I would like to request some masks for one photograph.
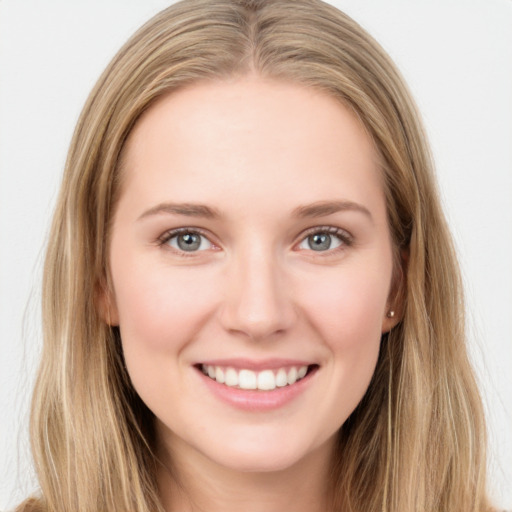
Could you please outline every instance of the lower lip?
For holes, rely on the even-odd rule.
[[[198,369],[196,369],[205,384],[214,395],[222,401],[238,409],[249,411],[260,412],[269,411],[281,408],[291,402],[300,395],[306,391],[318,369],[319,368],[315,368],[304,377],[294,384],[268,391],[254,390],[245,390],[231,387],[221,384],[207,376]]]

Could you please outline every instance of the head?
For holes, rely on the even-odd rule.
[[[154,484],[156,439],[154,417],[133,388],[125,365],[113,292],[110,252],[116,213],[122,198],[130,163],[130,139],[156,106],[181,93],[206,84],[240,81],[252,76],[275,84],[291,84],[317,93],[342,106],[360,126],[377,157],[392,258],[389,297],[395,316],[384,331],[371,381],[363,397],[339,430],[332,475],[335,502],[367,510],[397,510],[480,509],[483,500],[482,425],[480,404],[465,353],[460,282],[455,257],[438,198],[426,140],[415,106],[396,68],[378,44],[351,19],[327,4],[314,0],[225,1],[191,0],[171,6],[144,25],[117,54],[92,92],[79,121],[70,150],[46,259],[43,308],[45,344],[33,414],[33,441],[44,492],[51,504],[92,510],[98,495],[105,497],[99,508],[145,510],[159,502]],[[75,480],[61,478],[62,473],[72,471]],[[77,489],[77,482],[87,482],[89,489]]]

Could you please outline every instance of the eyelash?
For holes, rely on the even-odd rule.
[[[302,235],[300,240],[297,245],[302,243],[309,237],[316,234],[326,234],[335,236],[340,240],[341,245],[333,249],[329,249],[325,251],[315,251],[309,248],[309,252],[313,253],[315,257],[324,257],[333,255],[353,245],[353,236],[345,230],[331,226],[316,226],[305,231]],[[195,234],[206,238],[211,244],[215,246],[211,241],[207,233],[198,228],[186,227],[174,229],[166,232],[158,239],[158,245],[162,247],[166,245],[173,238],[181,234]],[[204,251],[191,251],[189,252],[170,248],[177,254],[182,257],[192,257],[196,256],[198,252]]]
[[[185,227],[175,229],[165,232],[162,236],[158,238],[158,245],[162,247],[166,246],[170,240],[177,236],[181,234],[190,234],[197,235],[201,236],[205,238],[213,245],[207,233],[202,230],[198,228],[191,228]],[[177,254],[181,257],[193,257],[197,255],[197,252],[203,252],[201,251],[191,251],[189,252],[181,250],[177,250],[168,246],[170,250],[174,251]]]
[[[327,257],[338,253],[353,245],[354,240],[352,235],[345,230],[332,226],[317,226],[307,230],[303,234],[299,243],[302,243],[309,237],[316,234],[323,234],[334,235],[341,241],[341,245],[338,247],[324,251],[315,251],[311,249],[308,250],[316,257]]]

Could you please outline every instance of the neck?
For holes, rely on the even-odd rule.
[[[174,446],[171,457],[168,450],[160,451],[163,464],[159,473],[159,487],[165,512],[228,512],[244,510],[244,512],[281,512],[285,510],[294,510],[294,512],[326,512],[329,508],[330,495],[329,490],[330,461],[334,443],[330,443],[315,450],[291,466],[281,470],[260,472],[240,471],[218,465],[201,454]]]

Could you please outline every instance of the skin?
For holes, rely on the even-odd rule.
[[[114,215],[110,251],[110,266],[113,289],[105,302],[110,323],[120,327],[127,368],[136,391],[155,414],[162,470],[158,479],[166,510],[249,511],[326,510],[327,479],[336,433],[364,395],[376,366],[381,336],[395,325],[399,318],[389,318],[394,258],[377,155],[365,130],[350,111],[329,95],[300,85],[266,80],[252,76],[193,85],[160,100],[139,120],[128,141],[121,196]],[[233,357],[259,361],[269,358],[299,359],[318,368],[300,394],[281,407],[268,411],[245,411],[221,401],[204,385],[205,378],[195,366],[198,362]],[[194,228],[204,233],[199,250],[184,253],[167,233],[176,228]],[[341,238],[331,234],[331,249],[314,251],[309,236],[327,227],[341,229]],[[219,217],[211,218],[198,211],[177,211],[161,206],[170,203],[202,204],[216,211]],[[296,216],[298,207],[343,201],[340,211],[318,211]],[[171,476],[171,464],[180,486]]]

